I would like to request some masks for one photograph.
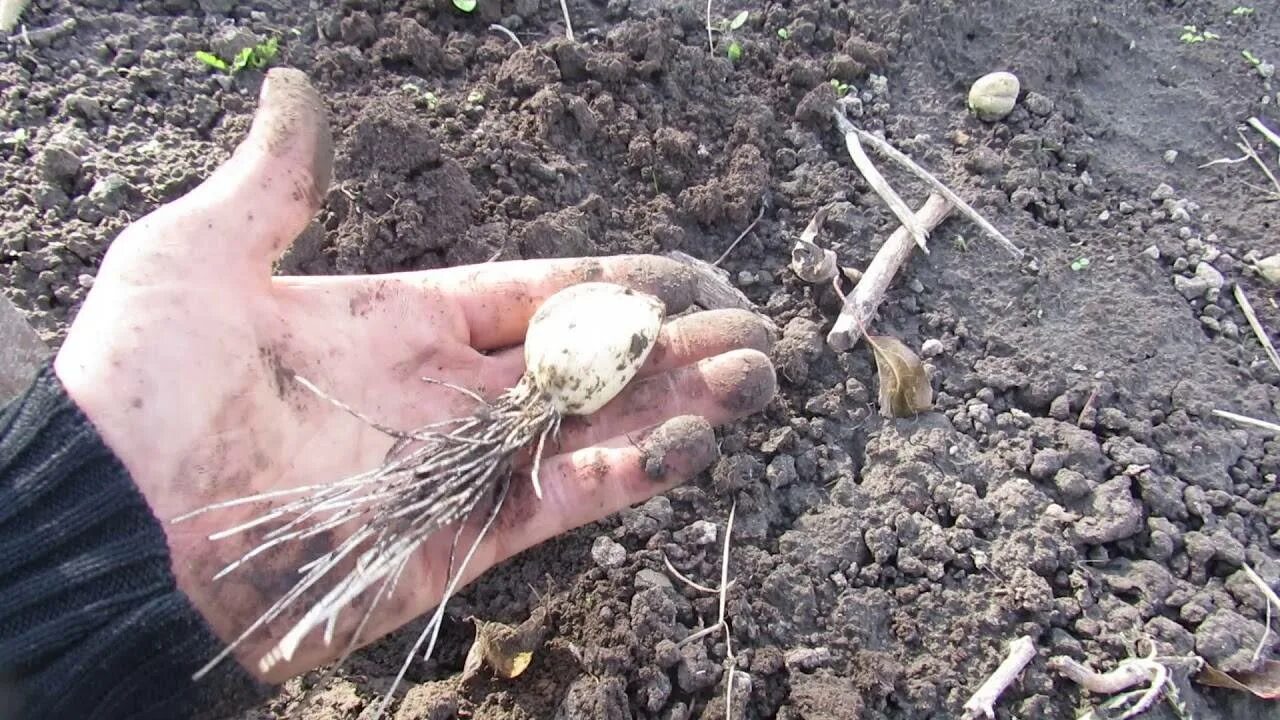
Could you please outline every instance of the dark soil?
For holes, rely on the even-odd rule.
[[[716,3],[717,18],[750,9],[737,62],[708,51],[701,2],[570,1],[578,43],[566,42],[557,0],[482,0],[471,17],[444,1],[311,3],[168,0],[33,2],[27,26],[70,28],[0,49],[1,269],[8,294],[55,348],[84,295],[106,246],[130,220],[189,189],[224,158],[249,125],[261,73],[219,76],[192,58],[200,48],[231,49],[279,33],[283,62],[307,71],[331,105],[338,152],[334,186],[315,225],[281,262],[281,272],[340,273],[422,269],[484,260],[678,250],[714,261],[768,200],[762,221],[724,263],[737,285],[785,331],[775,350],[782,390],[769,412],[722,433],[722,461],[696,483],[526,553],[491,572],[456,600],[436,659],[413,666],[398,718],[723,718],[723,639],[716,634],[676,650],[673,643],[716,619],[716,598],[671,581],[661,556],[699,583],[718,582],[719,545],[731,500],[737,500],[728,606],[741,688],[734,718],[953,718],[1017,636],[1030,633],[1040,653],[999,704],[1001,717],[1073,718],[1091,697],[1045,670],[1048,657],[1062,653],[1104,669],[1154,643],[1164,655],[1198,654],[1226,671],[1247,666],[1263,634],[1265,601],[1239,568],[1246,561],[1274,586],[1280,578],[1280,440],[1212,416],[1215,407],[1273,420],[1280,415],[1280,373],[1268,363],[1231,294],[1239,285],[1273,333],[1280,332],[1276,297],[1248,261],[1280,251],[1277,203],[1264,201],[1266,180],[1252,164],[1198,166],[1237,155],[1235,128],[1253,114],[1278,127],[1276,87],[1240,51],[1280,63],[1280,7],[1259,2],[1253,15],[1232,15],[1236,1],[745,2]],[[855,172],[827,114],[836,79],[849,85],[858,122],[930,167],[1029,252],[1018,262],[962,220],[948,220],[896,281],[875,328],[927,353],[936,387],[936,411],[912,420],[883,419],[874,406],[874,365],[866,347],[835,355],[821,341],[838,308],[832,291],[803,285],[787,269],[790,245],[819,207],[834,203],[823,238],[848,266],[863,267],[896,223]],[[310,676],[249,717],[354,718],[385,690],[420,624],[360,652],[304,706],[297,701]],[[545,607],[550,638],[519,679],[457,681],[472,631],[466,615],[515,624]],[[1025,94],[1007,120],[982,124],[963,105],[969,82],[997,68],[1017,72]],[[1276,717],[1273,706],[1190,682],[1180,673],[1181,700],[1196,718]],[[912,204],[923,201],[924,187],[882,166]],[[1217,40],[1181,43],[1184,24],[1216,32]],[[487,26],[500,21],[523,38],[524,50]],[[1275,149],[1249,132],[1257,150],[1274,163]],[[1272,632],[1261,657],[1278,658]],[[1149,717],[1174,717],[1163,703]]]

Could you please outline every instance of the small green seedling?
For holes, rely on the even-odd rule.
[[[1219,39],[1219,35],[1208,30],[1200,31],[1196,25],[1183,25],[1183,32],[1178,39],[1185,44],[1194,44]]]
[[[198,51],[194,54],[196,59],[215,69],[234,76],[245,69],[261,69],[270,64],[279,55],[279,37],[273,37],[254,46],[242,49],[229,62],[213,53],[206,51]]]
[[[465,13],[470,13],[474,11],[477,6],[477,0],[451,0],[454,7]]]
[[[1254,8],[1246,6],[1237,6],[1231,10],[1231,15],[1239,17],[1248,16],[1252,15],[1254,12]]]
[[[727,56],[731,61],[736,63],[741,59],[743,51],[742,47],[738,41],[734,40],[728,46],[726,52]]]
[[[834,78],[829,81],[835,92],[838,97],[844,97],[851,91],[851,86]]]
[[[479,89],[473,89],[468,95],[466,99],[467,104],[477,106],[483,104],[486,99],[485,93]]]
[[[788,40],[790,36],[790,31],[786,28],[780,28],[776,31],[778,37],[783,40]]]
[[[729,23],[729,30],[735,30],[740,29],[746,22],[749,18],[749,11],[744,10],[738,13]]]
[[[17,128],[8,135],[0,136],[0,143],[12,146],[16,151],[25,148],[28,138],[28,131],[24,128]]]
[[[1257,67],[1262,63],[1261,59],[1248,49],[1241,50],[1241,54],[1252,66]]]
[[[1080,257],[1072,262],[1070,266],[1073,271],[1079,272],[1089,267],[1091,261],[1086,257]]]

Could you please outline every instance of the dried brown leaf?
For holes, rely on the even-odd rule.
[[[1238,672],[1230,674],[1221,671],[1206,663],[1194,679],[1200,684],[1251,693],[1261,699],[1270,700],[1280,699],[1280,661],[1267,660],[1263,665],[1261,670],[1250,672]]]
[[[534,610],[529,619],[515,627],[501,623],[471,618],[476,627],[476,637],[465,659],[462,677],[463,683],[476,675],[482,667],[488,666],[498,678],[511,679],[521,675],[532,661],[533,653],[542,645],[545,635],[545,609],[539,608]]]
[[[878,397],[881,414],[898,418],[914,416],[932,409],[932,389],[928,375],[919,357],[902,342],[890,336],[878,336],[866,335],[872,349],[879,374],[879,390]]]

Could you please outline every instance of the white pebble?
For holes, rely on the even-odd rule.
[[[594,541],[591,551],[591,555],[596,564],[604,568],[613,568],[622,565],[626,558],[626,549],[621,545],[607,536],[601,535]]]

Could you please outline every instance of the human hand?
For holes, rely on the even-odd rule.
[[[131,224],[114,242],[54,364],[58,377],[129,471],[167,532],[177,584],[225,642],[233,641],[293,584],[298,566],[336,545],[351,529],[339,529],[295,546],[275,548],[215,583],[212,576],[261,541],[260,531],[212,542],[207,537],[258,513],[252,505],[207,513],[175,526],[167,520],[197,508],[248,495],[332,481],[378,466],[393,440],[307,391],[293,378],[297,374],[385,425],[406,430],[471,412],[474,401],[423,376],[462,386],[491,399],[516,382],[524,368],[520,344],[531,314],[548,295],[571,283],[594,279],[613,281],[658,295],[674,313],[690,304],[694,280],[679,263],[648,256],[500,263],[380,276],[272,277],[270,264],[305,227],[325,196],[332,165],[332,143],[321,101],[301,73],[277,68],[268,74],[251,132],[230,159],[192,192]],[[559,445],[541,463],[542,500],[535,499],[523,470],[518,470],[503,510],[462,580],[468,582],[489,567],[535,544],[660,493],[707,467],[718,454],[711,427],[760,411],[776,391],[766,329],[754,315],[737,311],[709,311],[669,320],[638,379],[604,409],[586,421],[565,423]],[[402,590],[383,604],[361,634],[362,643],[375,640],[439,604],[453,532],[447,528],[426,542],[397,584]],[[345,613],[332,646],[312,636],[292,657],[259,677],[274,683],[332,660],[341,652],[362,613]],[[237,657],[248,670],[288,629],[288,614],[237,649]],[[655,482],[645,467],[663,469]]]

